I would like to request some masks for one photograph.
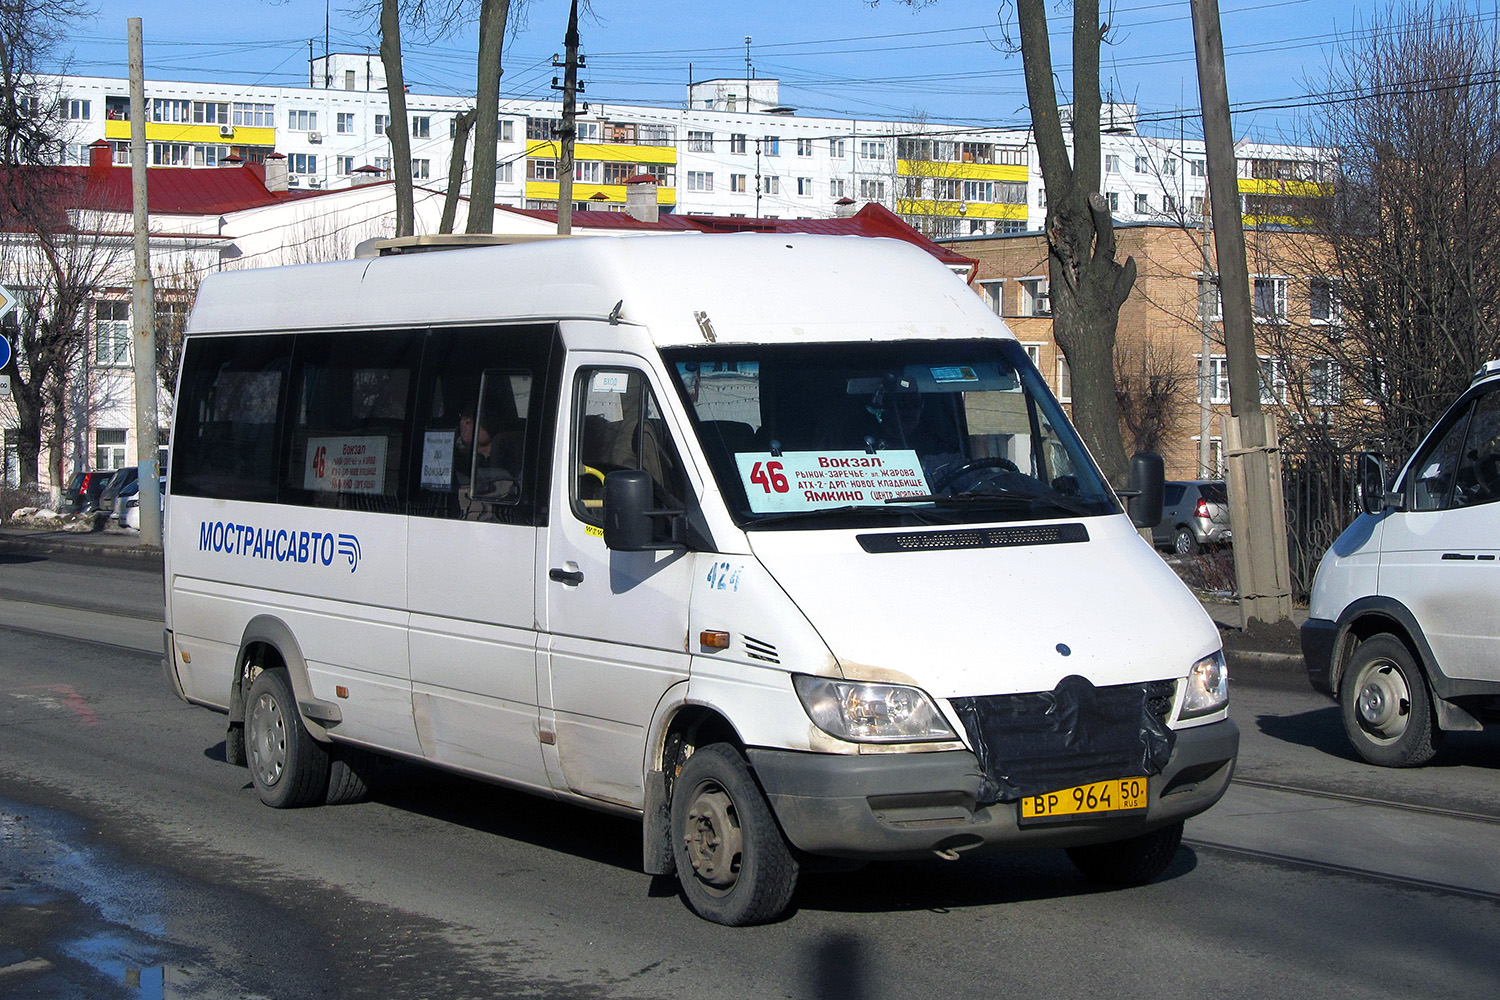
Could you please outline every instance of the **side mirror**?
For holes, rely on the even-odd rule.
[[[1164,505],[1164,462],[1159,454],[1144,452],[1132,456],[1130,471],[1130,489],[1126,492],[1128,496],[1127,507],[1132,524],[1138,528],[1155,528],[1162,520]]]
[[[1378,453],[1365,452],[1358,454],[1358,482],[1361,506],[1365,513],[1380,514],[1386,507],[1385,481],[1385,473],[1382,456]]]
[[[687,548],[680,536],[683,530],[682,510],[652,509],[652,483],[649,473],[643,470],[618,470],[605,475],[603,500],[604,536],[606,547],[615,551],[655,551]],[[654,518],[670,518],[670,540],[660,540],[653,522]]]

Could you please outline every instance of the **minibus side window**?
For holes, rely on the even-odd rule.
[[[427,339],[419,385],[414,446],[418,452],[410,511],[415,516],[520,524],[536,524],[535,493],[538,478],[538,430],[546,423],[541,419],[546,371],[553,330],[542,327],[432,330]]]
[[[186,344],[170,461],[173,492],[177,495],[274,503],[277,497],[277,464],[278,420],[285,394],[291,341],[290,337],[191,337]]]
[[[1456,470],[1472,404],[1454,417],[1444,432],[1427,447],[1412,464],[1411,509],[1418,512],[1448,509],[1456,479]]]
[[[680,508],[689,493],[682,466],[656,400],[640,371],[593,368],[581,370],[576,384],[571,468],[571,504],[576,516],[589,523],[602,526],[603,477],[613,470],[642,469],[651,474],[655,505],[664,508]]]
[[[1500,500],[1500,391],[1492,391],[1474,401],[1464,414],[1454,421],[1430,449],[1414,463],[1413,510],[1439,510],[1491,503]]]
[[[404,513],[403,463],[407,460],[408,425],[421,342],[419,333],[399,332],[301,335],[294,353],[287,450],[280,493],[282,502],[385,513]]]

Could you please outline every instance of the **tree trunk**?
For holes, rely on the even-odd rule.
[[[498,131],[498,92],[502,69],[503,45],[511,0],[481,0],[479,30],[473,164],[470,201],[466,233],[489,233],[493,231]]]
[[[457,205],[460,195],[464,171],[465,155],[469,137],[475,122],[475,111],[471,109],[455,117],[455,135],[451,155],[443,212],[438,231],[443,234],[451,234],[454,229]]]
[[[390,117],[386,132],[390,141],[396,203],[396,237],[414,235],[414,201],[409,126],[403,77],[398,0],[382,0],[380,18],[381,39],[380,54],[386,76]]]
[[[1073,421],[1109,481],[1122,486],[1128,473],[1114,382],[1114,352],[1119,310],[1133,285],[1136,270],[1133,258],[1118,264],[1112,218],[1098,188],[1100,173],[1098,62],[1102,37],[1097,0],[1077,0],[1074,16],[1074,81],[1073,130],[1075,157],[1070,161],[1059,117],[1047,31],[1045,0],[1016,0],[1023,64],[1039,161],[1048,202],[1046,224],[1054,337],[1068,362],[1071,374]]]

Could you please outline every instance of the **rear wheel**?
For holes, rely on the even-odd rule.
[[[673,788],[671,810],[673,845],[679,881],[689,906],[699,915],[713,922],[733,926],[765,923],[781,915],[792,899],[799,873],[798,864],[740,753],[728,744],[716,743],[697,750],[686,762]]]
[[[1200,546],[1191,528],[1183,527],[1178,529],[1174,537],[1173,547],[1176,554],[1180,556],[1190,556],[1199,553]]]
[[[1149,882],[1161,874],[1176,855],[1183,833],[1183,823],[1179,821],[1168,826],[1144,835],[1120,841],[1069,848],[1067,854],[1076,867],[1086,876],[1095,881],[1117,885],[1140,885]]]
[[[1369,763],[1391,767],[1406,767],[1422,765],[1434,756],[1441,733],[1435,728],[1430,695],[1425,678],[1407,646],[1396,636],[1381,634],[1364,641],[1355,650],[1341,680],[1339,701],[1345,730],[1356,752]]]
[[[289,678],[283,669],[262,669],[252,682],[247,701],[245,729],[248,764],[256,791],[263,802],[275,808],[289,808],[322,803],[328,787],[330,764],[328,751],[310,735],[302,722]]]

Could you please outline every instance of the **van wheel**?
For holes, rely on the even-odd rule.
[[[1390,767],[1420,766],[1433,758],[1441,733],[1434,727],[1433,710],[1425,678],[1406,645],[1393,635],[1378,635],[1361,643],[1355,650],[1341,680],[1339,698],[1345,730],[1356,752],[1369,763]]]
[[[380,759],[372,752],[360,748],[343,745],[329,748],[330,770],[324,803],[330,805],[348,804],[365,801],[369,796],[374,771]]]
[[[255,678],[249,692],[245,724],[248,764],[256,791],[264,803],[275,808],[292,808],[323,802],[328,785],[330,765],[328,751],[308,733],[301,720],[289,678],[282,669],[262,669]]]
[[[1178,529],[1174,537],[1173,549],[1178,556],[1187,556],[1196,555],[1199,551],[1200,547],[1195,535],[1191,529],[1184,527]]]
[[[715,923],[738,926],[768,922],[780,916],[789,905],[797,883],[800,868],[739,751],[724,743],[715,743],[699,749],[688,758],[674,784],[671,806],[673,845],[679,881],[689,906],[700,916]]]
[[[1149,882],[1161,874],[1176,855],[1182,837],[1184,824],[1179,821],[1164,828],[1126,840],[1069,848],[1066,853],[1075,866],[1090,880],[1115,885],[1141,885]]]

